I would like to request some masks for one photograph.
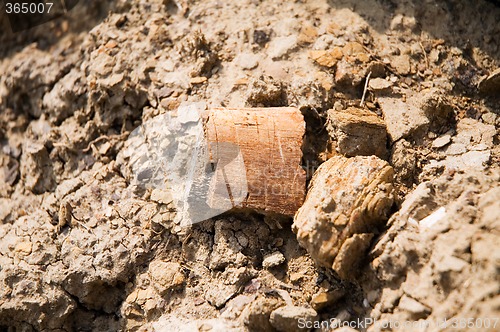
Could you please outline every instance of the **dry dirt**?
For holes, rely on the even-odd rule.
[[[104,2],[82,1],[66,16],[27,31],[11,34],[5,16],[0,19],[0,331],[296,331],[307,320],[315,331],[336,330],[332,322],[352,323],[338,330],[385,331],[500,330],[500,134],[500,6],[496,1],[418,0],[217,1],[213,0],[117,0]],[[167,202],[132,186],[123,152],[128,135],[144,121],[174,110],[183,103],[204,102],[209,107],[251,107],[290,106],[300,108],[306,123],[303,165],[308,170],[309,195],[296,218],[252,211],[231,211],[187,228],[174,224]],[[349,180],[368,163],[385,166],[384,177]],[[367,319],[375,320],[369,327],[355,323]],[[316,177],[312,171],[328,160]],[[402,326],[406,322],[422,325]]]

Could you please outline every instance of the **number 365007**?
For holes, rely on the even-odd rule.
[[[51,7],[52,9],[53,3],[6,3],[6,13],[9,14],[13,13],[18,14],[22,13],[25,14],[31,13],[32,14],[41,14],[50,13]]]

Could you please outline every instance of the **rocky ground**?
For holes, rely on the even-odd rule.
[[[341,331],[426,330],[498,330],[500,326],[499,242],[500,221],[500,71],[500,7],[494,1],[416,0],[220,1],[162,0],[143,1],[119,0],[104,2],[83,1],[66,16],[27,31],[11,34],[5,17],[0,16],[0,312],[0,331],[257,331],[334,330],[333,322],[353,323]],[[300,108],[306,122],[303,166],[317,173],[308,172],[308,195],[295,217],[270,215],[256,211],[232,211],[186,228],[176,224],[166,202],[147,191],[137,191],[125,170],[128,161],[123,155],[128,135],[143,122],[192,102],[204,102],[209,108],[289,106]],[[354,323],[371,319],[369,327]],[[400,326],[406,322],[422,325]]]

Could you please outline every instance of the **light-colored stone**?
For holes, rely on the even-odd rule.
[[[284,332],[298,332],[303,331],[299,324],[299,320],[303,322],[312,321],[317,319],[317,314],[315,310],[308,308],[296,306],[287,305],[279,308],[273,311],[270,316],[270,321],[272,325],[276,330]]]
[[[393,142],[409,136],[416,136],[426,131],[429,126],[429,120],[425,115],[424,111],[416,107],[409,103],[406,103],[399,99],[390,97],[383,97],[378,98],[387,128],[388,134]]]
[[[167,205],[172,203],[173,199],[170,191],[169,191],[156,188],[152,190],[150,198],[153,201],[163,204],[167,204]]]
[[[393,201],[393,169],[388,163],[374,156],[348,158],[341,156],[334,156],[319,167],[312,179],[306,200],[295,216],[292,228],[297,235],[299,242],[319,264],[328,267],[333,267],[345,277],[349,278],[357,262],[361,259],[366,245],[372,237],[373,228],[386,220]]]
[[[29,255],[32,251],[32,243],[28,241],[24,241],[26,242],[20,242],[16,244],[15,248],[15,252],[22,255]]]
[[[369,80],[369,82],[368,86],[371,91],[378,92],[384,92],[389,91],[393,84],[391,81],[381,78],[374,78]]]
[[[401,55],[393,57],[390,63],[391,63],[392,68],[393,67],[397,74],[402,75],[406,75],[410,73],[411,69],[410,61],[410,57],[409,56],[405,54],[406,55]]]
[[[365,233],[361,234],[354,234],[345,240],[340,248],[334,261],[332,267],[342,279],[352,279],[356,274],[356,270],[361,259],[366,252],[374,235],[371,233]]]
[[[256,68],[259,64],[259,62],[260,56],[256,54],[250,53],[242,53],[237,56],[234,62],[243,69],[249,70],[252,69]]]
[[[313,25],[309,24],[306,24],[302,26],[298,39],[299,43],[303,44],[307,44],[314,43],[318,35],[318,31],[317,30]]]
[[[448,155],[459,155],[463,154],[467,152],[467,149],[465,145],[460,143],[453,143],[446,148],[445,153]]]
[[[198,77],[193,77],[190,79],[190,83],[193,84],[201,84],[207,81],[208,80],[207,77],[201,76],[196,76]]]
[[[298,39],[296,35],[292,35],[285,37],[278,37],[273,39],[270,43],[268,49],[268,54],[271,59],[275,60],[279,60],[284,58],[288,56],[293,50],[297,48],[298,43]]]
[[[43,144],[28,142],[23,147],[23,151],[20,164],[21,176],[27,189],[36,194],[40,194],[52,189],[55,184],[55,176],[53,171],[52,162],[50,161],[49,154],[46,148]]]
[[[342,52],[344,56],[349,56],[356,55],[362,53],[364,53],[364,50],[363,45],[357,42],[349,42],[342,48]]]
[[[433,148],[441,148],[447,145],[451,142],[451,136],[448,134],[436,138],[433,142],[432,145]]]
[[[424,171],[430,170],[432,168],[438,168],[444,166],[448,169],[453,170],[464,170],[476,169],[480,170],[485,169],[486,163],[490,160],[491,156],[491,150],[486,150],[484,151],[470,151],[460,155],[455,155],[449,156],[443,160],[431,160],[429,164],[424,167]]]
[[[465,261],[464,260],[451,255],[447,255],[446,258],[441,261],[436,267],[438,272],[446,272],[450,271],[457,272],[462,272],[469,264]]]
[[[285,258],[283,254],[278,251],[273,252],[273,253],[265,255],[262,264],[263,268],[268,269],[278,266],[285,262]]]

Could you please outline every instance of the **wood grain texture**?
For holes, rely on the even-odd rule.
[[[215,146],[223,142],[236,144],[240,149],[244,161],[248,186],[248,197],[241,205],[245,207],[293,216],[305,199],[306,175],[301,166],[303,136],[305,132],[305,122],[299,109],[288,107],[281,108],[218,108],[209,110],[204,114],[207,140]]]

